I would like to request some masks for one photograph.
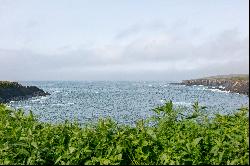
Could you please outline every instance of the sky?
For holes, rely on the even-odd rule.
[[[0,80],[22,81],[79,80],[156,80],[176,81],[213,75],[234,74],[248,74],[249,68],[249,0],[243,0],[135,0],[35,0],[0,0]]]

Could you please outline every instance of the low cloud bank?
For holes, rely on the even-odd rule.
[[[109,44],[100,46],[86,47],[62,50],[58,49],[52,53],[43,54],[28,50],[22,50],[0,49],[0,62],[1,66],[0,79],[17,80],[108,80],[180,80],[189,77],[194,77],[217,74],[242,73],[248,73],[249,65],[249,37],[242,38],[233,30],[224,32],[214,37],[209,38],[203,42],[197,43],[192,39],[182,38],[179,36],[162,32],[157,34],[139,35],[134,35],[137,31],[131,31],[135,37],[133,38],[126,37],[130,32],[120,34]]]

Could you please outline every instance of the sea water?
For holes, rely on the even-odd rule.
[[[249,105],[249,97],[245,95],[234,93],[230,93],[213,89],[209,89],[204,86],[195,86],[173,85],[168,82],[158,81],[107,81],[62,81],[44,82],[33,81],[31,82],[19,82],[25,85],[33,85],[38,87],[51,94],[48,96],[34,97],[27,100],[10,102],[9,105],[15,108],[24,108],[26,112],[31,109],[41,122],[60,123],[66,120],[72,121],[76,120],[81,123],[94,122],[101,118],[105,118],[109,117],[121,124],[133,124],[140,119],[145,119],[153,115],[154,115],[153,108],[163,105],[167,101],[172,100],[175,106],[180,108],[185,107],[184,111],[188,111],[192,109],[192,104],[196,101],[198,101],[200,105],[208,107],[204,111],[208,114],[212,115],[217,113],[224,114],[232,114],[240,107]]]

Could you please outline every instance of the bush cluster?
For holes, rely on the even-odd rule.
[[[21,85],[16,82],[2,81],[0,81],[0,88],[11,88],[18,87]]]
[[[52,124],[39,122],[35,116],[30,112],[27,116],[22,109],[14,110],[4,105],[0,105],[0,164],[65,164],[106,165],[110,164],[115,165],[149,165],[162,164],[166,165],[171,164],[192,164],[196,165],[211,164],[249,164],[249,129],[248,108],[242,108],[233,115],[216,115],[211,119],[201,113],[204,107],[200,107],[197,102],[193,106],[193,112],[189,115],[183,115],[181,110],[174,109],[171,101],[164,105],[153,110],[158,114],[155,117],[145,120],[138,121],[135,127],[124,125],[119,125],[111,119],[101,119],[96,123],[82,126],[76,122],[72,123],[68,122],[61,124]],[[150,123],[155,125],[148,125]]]

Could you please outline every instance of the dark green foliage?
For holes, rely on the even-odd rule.
[[[122,165],[155,164],[192,164],[196,165],[211,164],[249,164],[249,129],[248,108],[241,108],[238,112],[233,115],[216,115],[214,119],[209,119],[201,112],[206,107],[200,107],[197,101],[193,106],[194,112],[189,115],[182,115],[180,110],[175,110],[171,101],[160,107],[153,110],[159,115],[148,120],[141,120],[137,122],[136,127],[125,126],[118,125],[110,119],[101,119],[95,124],[91,124],[87,126],[80,126],[77,122],[73,123],[65,122],[64,124],[54,125],[46,123],[38,122],[31,112],[26,116],[22,110],[12,110],[4,105],[0,105],[0,164],[89,164],[101,164],[105,165],[112,164]],[[147,122],[152,122],[153,119],[157,123],[153,126],[148,125]]]

